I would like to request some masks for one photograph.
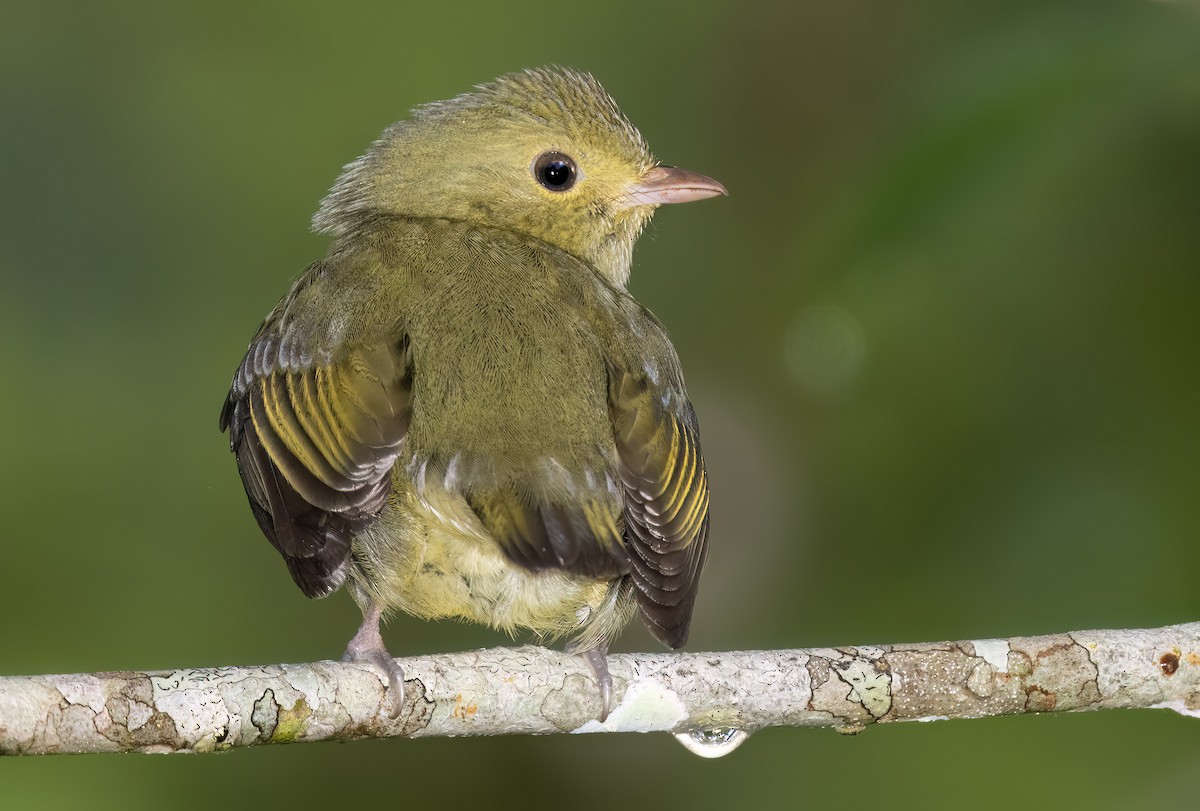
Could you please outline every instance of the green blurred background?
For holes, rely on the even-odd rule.
[[[709,650],[987,637],[1113,626],[1151,626],[1200,618],[1200,425],[1200,317],[1200,14],[1194,4],[1154,2],[756,2],[411,4],[57,3],[7,0],[0,9],[0,375],[0,499],[4,548],[0,597],[0,672],[13,674],[310,660],[338,656],[359,619],[349,597],[306,601],[252,521],[216,415],[230,377],[258,321],[325,243],[306,224],[340,167],[414,104],[454,95],[508,70],[557,61],[595,72],[664,160],[716,176],[731,188],[730,199],[663,211],[637,250],[632,289],[672,330],[701,420],[714,492],[712,550],[689,647]],[[88,756],[0,762],[0,806],[206,809],[246,803],[592,808],[805,805],[1133,808],[1195,798],[1199,723],[1161,710],[878,727],[850,739],[828,731],[766,730],[722,761],[700,761],[666,736],[387,741],[266,748],[205,757]],[[487,630],[400,618],[385,633],[398,655],[500,644]],[[646,632],[631,627],[618,649],[655,649]]]

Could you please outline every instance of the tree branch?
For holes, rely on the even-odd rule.
[[[718,653],[615,654],[608,657],[617,705],[605,723],[598,722],[599,694],[591,672],[582,658],[531,646],[401,659],[406,675],[404,704],[398,718],[387,716],[382,675],[369,666],[339,662],[0,678],[0,754],[119,752],[203,752],[261,744],[386,737],[670,731],[697,753],[715,757],[732,749],[754,730],[772,726],[830,727],[856,733],[871,723],[1124,708],[1165,708],[1200,718],[1200,622],[1154,629],[1083,631],[1049,636],[945,643]]]

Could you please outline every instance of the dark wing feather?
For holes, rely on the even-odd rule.
[[[694,412],[681,392],[673,397],[645,375],[610,369],[610,407],[620,465],[619,470],[626,497],[625,509],[626,533],[638,606],[647,625],[656,638],[673,648],[683,645],[687,638],[701,569],[707,554],[709,491]]]
[[[628,573],[630,565],[618,524],[619,508],[607,498],[595,493],[579,502],[568,504],[548,500],[543,503],[537,503],[521,498],[513,488],[480,493],[466,493],[467,502],[509,559],[520,566],[532,571],[556,569],[588,577],[614,578]]]
[[[302,341],[288,325],[288,304],[298,290],[293,290],[260,328],[236,376],[221,413],[220,427],[230,431],[230,441],[251,507],[262,531],[284,558],[295,583],[310,597],[325,596],[344,582],[353,531],[372,519],[381,510],[390,489],[390,473],[408,426],[411,383],[411,353],[404,337],[377,345],[350,349],[320,346],[313,350],[311,333]]]

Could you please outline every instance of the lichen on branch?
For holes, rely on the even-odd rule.
[[[714,653],[611,654],[608,662],[614,681],[615,709],[604,723],[599,722],[600,701],[592,673],[582,658],[538,647],[502,648],[400,659],[406,675],[404,704],[397,718],[389,715],[383,674],[366,665],[340,662],[62,675],[0,677],[0,754],[119,752],[207,752],[254,745],[363,738],[609,732],[669,732],[701,742],[691,748],[719,755],[745,738],[730,733],[774,726],[828,727],[855,733],[874,723],[1125,708],[1164,708],[1200,718],[1200,622],[1154,629],[1081,631],[1047,636],[918,644]]]

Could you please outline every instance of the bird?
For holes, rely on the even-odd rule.
[[[656,639],[674,649],[686,643],[708,544],[710,494],[696,414],[685,387],[679,358],[662,323],[627,291],[635,242],[658,206],[726,195],[725,186],[708,176],[661,163],[600,83],[589,73],[553,66],[511,72],[451,99],[418,106],[384,132],[360,157],[346,165],[312,219],[313,231],[331,236],[327,254],[304,271],[261,323],[233,377],[220,414],[254,518],[305,596],[320,599],[345,585],[364,616],[342,659],[379,666],[393,717],[404,701],[404,672],[383,644],[380,622],[399,611],[424,619],[457,618],[547,642],[567,637],[566,651],[582,655],[598,681],[601,721],[614,709],[606,653],[636,612]]]

